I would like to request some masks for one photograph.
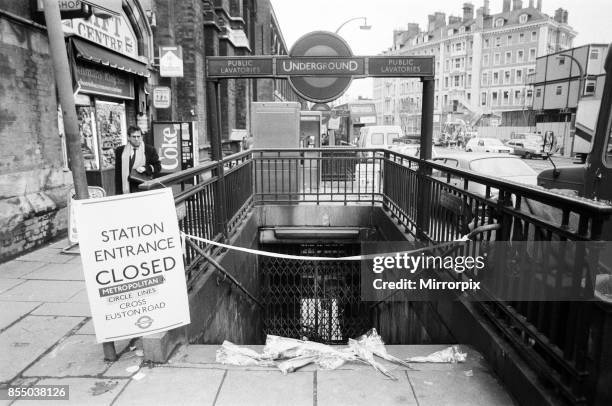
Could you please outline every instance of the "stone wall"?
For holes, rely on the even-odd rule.
[[[59,133],[55,83],[46,31],[32,24],[24,23],[0,14],[0,114],[0,263],[51,239],[67,229],[66,205],[67,191],[72,182],[71,172],[64,170],[64,161]],[[26,8],[14,8],[8,11],[22,13],[23,18],[30,19]],[[6,10],[0,2],[0,8]]]

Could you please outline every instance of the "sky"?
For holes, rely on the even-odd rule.
[[[394,29],[405,29],[409,22],[418,22],[423,30],[427,25],[427,15],[440,10],[448,15],[462,15],[463,0],[281,0],[271,0],[288,49],[303,35],[311,31],[322,30],[335,32],[342,23],[354,17],[366,17],[371,30],[363,30],[359,28],[363,21],[358,20],[347,23],[338,33],[349,43],[354,55],[376,55],[392,47],[392,35]],[[578,34],[574,42],[575,46],[591,43],[612,43],[612,0],[542,0],[542,11],[553,17],[555,9],[560,7],[568,10],[569,15],[568,22]],[[346,95],[355,99],[358,95],[370,97],[372,88],[371,79],[354,80]],[[491,13],[501,12],[503,0],[490,0]],[[476,9],[483,5],[483,0],[471,0]],[[528,5],[529,0],[523,0],[524,7]]]

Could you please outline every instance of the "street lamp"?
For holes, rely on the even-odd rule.
[[[577,64],[579,71],[579,90],[577,98],[577,110],[581,98],[584,94],[584,89],[586,81],[586,73],[583,68],[581,62],[572,55],[564,53],[557,55],[557,60],[560,60],[564,57],[570,58],[574,62]],[[572,66],[570,65],[569,75],[570,77],[570,85],[568,85],[568,94],[570,90]],[[572,138],[572,143],[570,152],[570,156],[573,152],[573,136]],[[564,134],[563,144],[564,150],[565,155],[565,136]]]
[[[365,30],[369,30],[371,29],[371,25],[367,25],[367,18],[365,17],[354,17],[356,18],[352,18],[344,22],[336,29],[335,33],[338,34],[338,33],[343,26],[352,21],[359,20],[361,20],[362,19],[364,23],[360,27],[360,29]]]

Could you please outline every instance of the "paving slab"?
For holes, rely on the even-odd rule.
[[[24,372],[23,376],[59,377],[74,376],[93,376],[100,375],[110,366],[104,359],[103,349],[102,345],[97,343],[94,336],[84,335],[72,335],[60,343],[51,351]]]
[[[77,405],[101,405],[110,405],[127,383],[128,379],[68,378],[60,379],[44,379],[37,382],[37,385],[69,385],[69,400],[45,400],[42,404],[47,405],[64,405],[68,404]],[[22,406],[31,405],[36,406],[40,406],[42,401],[30,400],[17,401],[12,405]]]
[[[17,320],[30,312],[35,308],[40,305],[40,303],[34,302],[14,302],[7,306],[3,306],[2,310],[0,313],[0,330],[2,330]]]
[[[228,370],[224,381],[214,406],[241,405],[255,406],[259,405],[272,406],[276,405],[283,406],[290,404],[294,406],[305,405],[312,406],[314,399],[314,372],[296,372],[283,376],[280,371],[244,371]]]
[[[144,375],[141,380],[131,379],[125,389],[118,397],[113,405],[117,406],[138,405],[148,406],[153,405],[212,405],[225,372],[221,370],[185,368],[173,368],[158,367],[154,368],[142,368],[139,372]]]
[[[56,343],[84,319],[76,317],[50,316],[27,316],[0,334],[0,366],[0,382],[10,381]]]
[[[136,366],[141,367],[144,356],[140,355],[140,356],[136,354],[136,351],[131,351],[126,353],[125,353],[106,370],[103,375],[107,377],[130,377],[134,375],[138,371],[133,371],[131,372],[126,369],[131,368]]]
[[[7,278],[20,278],[41,267],[47,264],[43,262],[34,261],[30,262],[18,261],[10,261],[0,265],[0,277]]]
[[[29,280],[15,287],[8,291],[0,294],[0,301],[25,301],[48,302],[64,302],[72,297],[84,287],[84,282],[76,281],[53,281]]]
[[[34,261],[50,263],[66,263],[71,259],[71,255],[62,254],[60,250],[48,247],[38,249],[32,252],[17,258],[16,261]]]
[[[35,279],[58,280],[84,280],[84,276],[81,263],[64,263],[62,264],[50,263],[24,276],[25,279]]]
[[[80,290],[73,295],[68,301],[68,302],[73,303],[89,303],[89,301],[86,289],[84,287],[84,281],[81,286],[84,288]]]
[[[51,303],[44,303],[31,314],[40,315],[72,316],[91,317],[90,307],[89,307],[88,303],[57,303],[53,302]]]
[[[515,406],[514,402],[498,381],[489,371],[478,368],[465,369],[456,371],[409,371],[408,376],[420,406],[440,406],[444,405],[463,406],[476,406],[480,405],[485,406],[493,405],[500,406]]]
[[[89,335],[95,335],[95,332],[92,319],[90,320],[78,330],[74,333],[76,334]]]
[[[7,291],[16,286],[25,282],[21,279],[14,279],[0,278],[0,293]]]
[[[317,405],[345,405],[349,406],[392,405],[414,405],[418,404],[406,375],[404,371],[394,371],[394,375],[398,378],[397,382],[387,378],[372,368],[356,370],[335,370],[329,371],[321,370],[317,372]]]

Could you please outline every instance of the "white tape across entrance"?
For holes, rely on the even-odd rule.
[[[393,256],[399,252],[373,254],[342,257],[328,257],[306,256],[301,256],[264,251],[229,245],[180,232],[182,237],[198,241],[232,250],[244,252],[264,256],[279,258],[300,260],[321,261],[335,261],[339,260],[356,261],[382,256]],[[401,253],[411,254],[455,244],[460,242],[464,242],[468,240],[467,236],[464,236],[459,239],[410,251],[402,251]]]

